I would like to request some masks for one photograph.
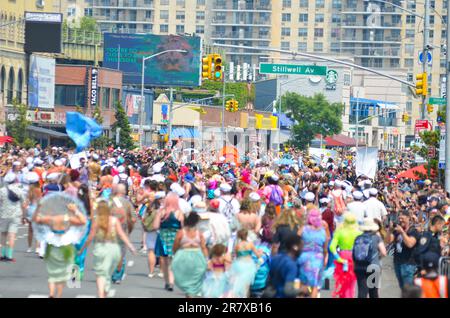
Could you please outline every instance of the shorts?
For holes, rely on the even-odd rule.
[[[12,233],[16,234],[18,231],[18,226],[20,223],[20,218],[0,218],[0,233]]]
[[[155,248],[157,237],[157,233],[156,231],[152,231],[150,232],[146,232],[145,234],[145,238],[147,250],[155,250]]]

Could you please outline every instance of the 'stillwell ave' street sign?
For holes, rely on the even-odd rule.
[[[259,70],[260,74],[285,74],[302,75],[306,75],[325,76],[327,72],[327,66],[305,65],[282,64],[260,63],[260,68]]]

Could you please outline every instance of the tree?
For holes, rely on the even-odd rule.
[[[134,142],[131,135],[132,131],[128,119],[127,114],[126,114],[121,102],[119,101],[116,105],[116,112],[115,117],[116,121],[113,126],[113,131],[115,135],[118,127],[120,130],[120,142],[115,145],[122,148],[129,149],[133,148]]]
[[[6,120],[6,128],[8,135],[14,138],[14,145],[17,145],[21,147],[28,148],[33,147],[35,143],[33,139],[29,135],[27,128],[31,123],[27,118],[27,105],[19,103],[15,98],[12,104],[14,109],[17,116],[14,120]]]
[[[312,97],[302,96],[296,93],[288,92],[282,98],[282,111],[294,118],[295,124],[292,129],[291,143],[295,146],[305,150],[318,133],[324,137],[334,135],[342,132],[342,117],[343,105],[339,103],[329,103],[323,94],[317,94]]]
[[[411,147],[414,153],[428,160],[428,163],[424,165],[427,171],[427,175],[417,175],[422,179],[431,179],[431,170],[438,171],[438,151],[435,151],[435,157],[429,159],[428,152],[429,147],[434,147],[435,149],[439,149],[440,135],[440,131],[424,131],[419,133],[419,135],[423,144],[421,145],[415,145]]]
[[[79,26],[80,30],[88,32],[95,32],[97,29],[97,22],[94,18],[86,16],[84,16],[80,19],[79,24]]]
[[[91,147],[95,148],[96,149],[104,149],[111,143],[111,139],[104,135],[103,135],[91,142]],[[101,110],[99,106],[96,106],[93,113],[92,117],[98,124],[102,125],[103,123],[103,118]]]

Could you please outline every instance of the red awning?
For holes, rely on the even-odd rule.
[[[15,140],[12,137],[8,136],[0,136],[0,142],[1,144],[6,143],[11,143]]]
[[[332,136],[330,136],[325,138],[326,145],[332,147],[351,147],[356,146],[356,139],[340,134]],[[361,146],[365,145],[365,143],[359,142],[360,147]]]

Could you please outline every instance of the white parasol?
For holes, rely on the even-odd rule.
[[[52,231],[51,227],[49,225],[33,223],[33,229],[36,240],[46,242],[57,247],[78,243],[82,238],[86,230],[86,225],[78,226],[70,225],[68,229],[62,234],[58,234]],[[87,216],[87,212],[82,202],[76,198],[65,193],[57,192],[45,196],[41,200],[38,207],[40,213],[44,216],[51,216],[66,215],[70,213],[67,207],[70,204],[75,204],[80,212]]]

